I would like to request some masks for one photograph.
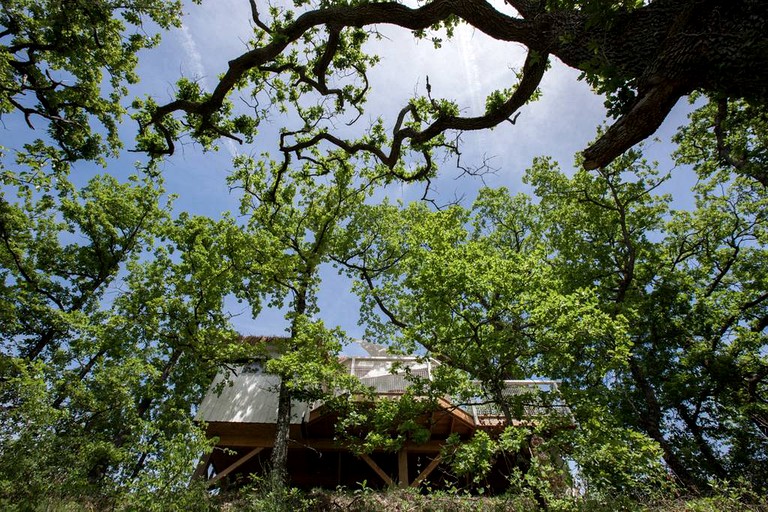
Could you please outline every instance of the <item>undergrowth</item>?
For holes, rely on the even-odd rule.
[[[6,511],[85,512],[151,510],[164,511],[235,512],[382,512],[532,512],[542,510],[532,495],[521,493],[496,496],[476,496],[457,491],[435,491],[423,493],[416,489],[376,491],[364,486],[357,490],[338,489],[333,491],[321,490],[304,491],[288,487],[276,487],[259,480],[242,489],[217,494],[201,493],[199,488],[180,493],[173,499],[164,498],[155,500],[150,496],[126,496],[110,502],[92,500],[87,497],[57,497],[35,505],[7,502],[0,498],[0,510]],[[690,497],[659,495],[652,499],[641,501],[625,496],[581,496],[563,497],[549,501],[547,512],[768,512],[768,497],[759,495],[747,488],[718,484],[709,496]]]

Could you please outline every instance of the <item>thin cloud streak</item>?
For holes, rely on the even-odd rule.
[[[465,77],[466,89],[470,97],[471,103],[471,107],[474,111],[473,115],[479,115],[482,111],[482,104],[480,98],[481,83],[480,78],[481,74],[476,53],[476,47],[471,43],[472,36],[471,29],[466,26],[462,26],[457,30],[456,37],[457,48],[462,62]]]
[[[183,23],[180,28],[179,34],[182,46],[187,57],[193,76],[194,80],[200,80],[205,90],[209,89],[205,83],[205,70],[203,65],[202,56],[187,25]]]
[[[192,78],[198,82],[204,92],[209,92],[211,88],[208,83],[208,75],[205,70],[202,55],[187,25],[182,23],[179,32],[180,42],[186,56],[190,68],[192,72]],[[224,138],[223,143],[229,153],[234,159],[239,153],[238,148],[234,141]]]

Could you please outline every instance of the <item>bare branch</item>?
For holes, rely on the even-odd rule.
[[[249,0],[252,15],[252,19],[255,25],[265,31],[266,33],[271,34],[272,32],[270,28],[261,20],[255,0]]]

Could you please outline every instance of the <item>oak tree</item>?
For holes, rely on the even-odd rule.
[[[658,485],[660,474],[654,458],[662,457],[675,482],[700,493],[716,480],[741,479],[759,491],[765,484],[768,365],[766,358],[766,229],[765,188],[755,180],[706,161],[699,162],[700,183],[695,187],[696,208],[691,211],[671,209],[669,196],[654,195],[667,178],[632,151],[596,173],[580,170],[568,177],[549,159],[538,159],[526,177],[538,196],[535,204],[525,196],[510,197],[506,190],[483,190],[471,211],[457,206],[435,212],[423,205],[373,205],[351,225],[366,247],[345,262],[355,271],[369,336],[436,357],[480,380],[483,394],[499,404],[508,420],[522,413],[503,395],[502,380],[542,375],[562,380],[562,390],[579,426],[568,443],[595,491],[641,493],[645,484]],[[714,138],[708,143],[683,130],[680,158],[716,149]],[[692,117],[713,115],[710,105]],[[750,145],[750,150],[762,155],[760,145]],[[736,105],[732,122],[742,119]]]
[[[234,284],[236,296],[257,306],[267,301],[271,307],[284,309],[289,325],[287,338],[276,340],[266,370],[280,377],[280,383],[274,391],[278,398],[275,441],[272,450],[270,484],[277,493],[288,483],[287,462],[293,400],[309,402],[331,397],[355,384],[337,358],[347,338],[341,330],[325,327],[319,314],[318,297],[323,271],[345,245],[356,242],[342,237],[344,225],[360,205],[380,186],[388,182],[388,177],[375,171],[366,171],[361,162],[350,159],[342,151],[325,157],[315,152],[310,162],[294,167],[263,154],[260,158],[240,156],[235,159],[235,169],[229,179],[231,185],[242,192],[240,211],[247,223],[242,227],[233,261],[239,271]]]
[[[21,502],[33,508],[48,500],[82,498],[107,506],[122,495],[137,508],[159,507],[171,500],[183,500],[189,466],[209,444],[189,414],[220,365],[238,351],[222,302],[230,284],[225,248],[229,223],[186,216],[171,220],[171,208],[156,166],[145,163],[136,175],[124,180],[101,174],[79,187],[70,175],[84,159],[103,163],[123,145],[116,132],[125,110],[126,87],[136,81],[137,52],[158,43],[144,25],[154,23],[162,29],[179,23],[180,3],[160,1],[38,2],[21,0],[1,3],[0,13],[0,113],[21,116],[29,128],[48,128],[21,135],[35,140],[3,152],[0,164],[0,411],[0,500],[5,508]],[[111,168],[111,173],[127,175],[130,171]],[[152,504],[143,500],[155,493]]]
[[[222,305],[232,280],[226,258],[227,223],[186,216],[172,222],[160,183],[153,178],[134,178],[123,184],[111,176],[98,176],[80,190],[60,177],[54,188],[38,193],[6,171],[0,225],[0,339],[3,349],[0,355],[0,499],[12,502],[83,496],[108,502],[125,493],[154,488],[159,504],[184,488],[190,465],[208,445],[202,430],[192,422],[190,412],[223,362],[242,352]]]
[[[186,131],[205,144],[221,137],[251,140],[263,111],[259,108],[245,115],[230,102],[234,91],[242,91],[255,99],[277,97],[295,102],[303,120],[297,127],[286,129],[279,143],[284,154],[298,156],[310,146],[337,147],[350,154],[367,154],[402,179],[427,178],[437,170],[432,154],[437,148],[457,153],[456,145],[446,134],[491,128],[507,121],[515,122],[519,108],[534,97],[552,56],[579,70],[596,91],[606,95],[609,112],[615,120],[584,153],[583,165],[589,169],[602,167],[653,133],[680,98],[698,90],[716,99],[743,99],[759,107],[768,99],[765,31],[768,20],[768,7],[759,0],[724,1],[673,0],[633,1],[597,0],[507,0],[503,5],[474,0],[433,0],[414,7],[396,2],[294,2],[297,11],[273,7],[267,10],[254,0],[250,1],[255,35],[248,50],[231,61],[212,92],[205,92],[186,81],[180,82],[176,99],[160,106],[153,98],[142,102],[140,147],[153,154],[173,154],[177,137]],[[525,45],[529,53],[518,75],[518,82],[487,97],[485,112],[463,117],[461,107],[449,99],[434,97],[427,79],[425,94],[405,104],[391,127],[378,124],[351,139],[335,133],[329,118],[354,122],[363,110],[369,85],[365,71],[377,62],[365,44],[382,23],[411,31],[415,37],[432,36],[437,45],[442,36],[434,31],[444,29],[448,36],[463,22],[495,39]],[[422,163],[416,170],[404,170],[399,164],[411,154],[421,157]],[[315,109],[300,108],[308,102],[317,102]]]
[[[758,488],[766,482],[766,378],[765,188],[768,4],[759,0],[614,1],[610,0],[507,0],[503,5],[474,0],[435,0],[411,7],[397,2],[294,2],[297,12],[273,7],[266,11],[250,0],[254,33],[249,49],[232,61],[211,92],[184,78],[170,104],[149,98],[135,100],[139,149],[155,157],[170,154],[185,132],[209,148],[221,136],[249,142],[270,110],[292,110],[296,124],[280,132],[280,159],[240,157],[231,184],[243,187],[246,224],[186,216],[171,220],[155,166],[127,182],[101,176],[79,189],[68,180],[74,162],[114,155],[122,144],[117,135],[127,85],[136,81],[137,52],[157,42],[143,31],[151,22],[162,28],[180,24],[180,2],[160,0],[39,1],[11,0],[0,5],[0,111],[48,131],[1,164],[0,242],[0,497],[31,502],[53,493],[111,498],[125,490],[144,489],[143,499],[173,495],[190,460],[206,446],[189,413],[221,363],[248,349],[234,343],[222,299],[233,293],[259,311],[265,299],[288,307],[291,329],[287,352],[270,367],[281,376],[279,436],[274,453],[276,482],[283,482],[291,397],[315,397],[337,382],[334,360],[342,336],[318,322],[316,296],[322,265],[335,259],[359,275],[373,331],[429,350],[482,381],[491,396],[503,378],[540,374],[563,379],[585,433],[577,447],[583,469],[606,486],[623,492],[655,470],[659,454],[681,484],[698,491],[713,478],[741,476]],[[540,202],[486,190],[472,211],[364,206],[372,188],[397,180],[430,180],[438,170],[438,153],[459,154],[457,133],[516,122],[520,107],[534,98],[552,56],[573,67],[605,98],[614,122],[584,153],[583,167],[600,171],[566,176],[544,159],[528,174]],[[395,114],[392,126],[379,119],[350,138],[334,129],[341,121],[360,122],[370,90],[366,72],[378,61],[369,51],[378,23],[399,27],[419,37],[447,37],[463,22],[497,39],[525,45],[529,52],[514,84],[487,97],[485,112],[463,115],[464,108],[426,88]],[[694,166],[699,175],[696,211],[674,211],[652,192],[663,180],[627,149],[654,132],[676,101],[697,90],[711,99],[679,134],[678,162]],[[231,100],[237,90],[253,97],[257,109],[245,109]],[[375,306],[389,323],[375,318]]]

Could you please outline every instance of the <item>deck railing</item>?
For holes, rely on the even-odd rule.
[[[413,357],[353,357],[343,361],[349,368],[350,374],[355,376],[365,385],[373,388],[374,393],[384,396],[396,396],[403,393],[413,382],[414,378],[432,379],[432,368],[440,364],[435,360]],[[502,399],[511,403],[516,402],[515,409],[519,412],[521,405],[524,417],[530,417],[553,413],[570,415],[570,411],[559,395],[560,380],[503,380]],[[477,388],[476,395],[468,397],[445,397],[450,401],[471,415],[477,424],[497,424],[504,418],[503,407],[483,387],[481,381],[471,381]]]

